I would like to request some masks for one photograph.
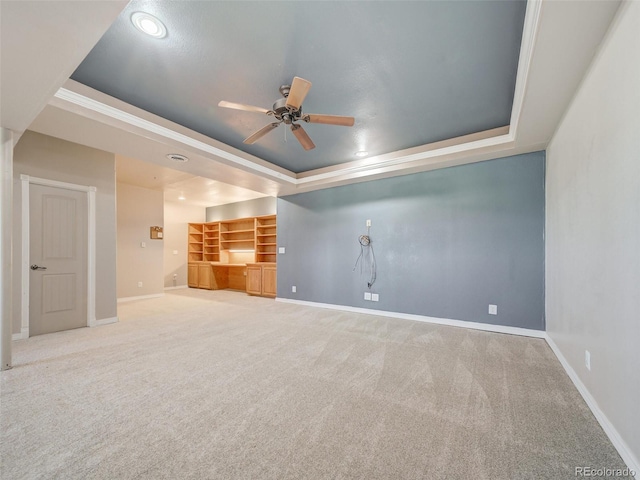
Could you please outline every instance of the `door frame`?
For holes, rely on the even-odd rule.
[[[22,273],[21,290],[21,338],[29,338],[29,276],[30,238],[30,184],[41,185],[76,191],[86,192],[87,198],[88,229],[87,235],[87,326],[91,327],[96,325],[96,255],[96,206],[95,201],[96,187],[69,183],[21,174],[21,198],[22,202],[21,209],[22,226],[21,233],[21,269]]]

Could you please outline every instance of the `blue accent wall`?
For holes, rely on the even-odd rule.
[[[544,174],[545,152],[537,152],[467,165],[282,197],[277,199],[278,243],[287,253],[278,255],[278,297],[309,301],[540,330],[544,330],[544,217],[545,213]],[[377,265],[377,278],[370,291],[367,286],[370,277],[369,264],[353,269],[361,250],[357,236],[367,233],[366,219],[372,220],[370,235]],[[364,301],[365,291],[379,293],[379,302]],[[498,305],[498,315],[488,315],[488,304]],[[296,294],[291,291],[293,284],[298,288]]]

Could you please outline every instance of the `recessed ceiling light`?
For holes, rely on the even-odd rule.
[[[163,23],[155,17],[147,13],[141,12],[136,12],[131,15],[131,20],[135,27],[144,33],[155,38],[164,38],[167,34],[167,30]]]
[[[180,154],[167,154],[166,157],[171,160],[178,162],[183,163],[187,162],[189,160],[188,157],[185,156]]]
[[[368,152],[366,151],[359,151],[354,154],[358,157],[366,157],[368,154]]]

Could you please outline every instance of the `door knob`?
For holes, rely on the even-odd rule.
[[[48,268],[46,267],[39,266],[36,264],[32,264],[30,267],[31,270],[45,270]]]

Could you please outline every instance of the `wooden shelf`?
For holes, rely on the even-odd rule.
[[[252,235],[255,231],[255,229],[244,229],[240,230],[232,230],[219,232],[224,235],[227,234],[247,233],[252,233]]]
[[[249,239],[238,239],[236,240],[221,240],[221,244],[228,243],[249,243],[249,242],[253,243],[253,240]]]

